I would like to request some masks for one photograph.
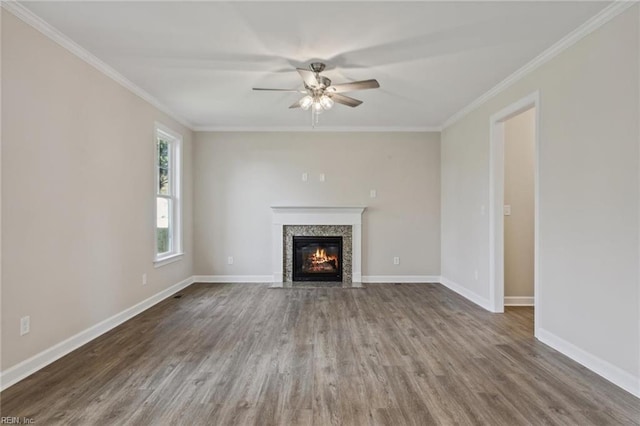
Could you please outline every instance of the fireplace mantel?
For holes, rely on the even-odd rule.
[[[283,226],[288,225],[352,225],[352,278],[354,283],[360,283],[362,278],[361,267],[362,239],[362,215],[366,207],[360,206],[272,206],[273,220],[272,242],[273,278],[273,283],[283,283]]]

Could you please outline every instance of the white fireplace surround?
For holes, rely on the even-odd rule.
[[[284,260],[283,237],[283,226],[288,225],[352,225],[352,279],[354,283],[361,283],[362,279],[362,214],[367,207],[317,207],[295,206],[278,206],[272,207],[273,219],[272,241],[273,283],[283,283],[283,266]]]

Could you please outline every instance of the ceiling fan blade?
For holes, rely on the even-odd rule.
[[[289,105],[289,109],[299,108],[301,107],[300,102],[300,100],[297,101],[290,106]]]
[[[297,70],[307,86],[314,88],[319,86],[318,79],[316,78],[316,74],[312,71],[307,69],[297,68]]]
[[[360,81],[355,82],[333,85],[327,88],[326,91],[330,93],[339,93],[353,91],[368,89],[379,88],[380,86],[377,80],[373,79],[368,80]]]
[[[290,92],[301,92],[300,90],[294,89],[287,89],[269,88],[253,88],[253,90],[260,91],[271,91]]]
[[[346,96],[338,94],[334,94],[330,96],[332,100],[333,98],[334,102],[342,104],[351,107],[356,107],[363,103],[362,101]]]

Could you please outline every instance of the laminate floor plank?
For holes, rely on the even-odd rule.
[[[267,284],[195,284],[181,291],[182,298],[169,298],[50,365],[0,394],[0,415],[32,417],[40,425],[341,425],[640,425],[640,401],[585,368],[533,338],[533,308],[507,308],[505,314],[491,314],[438,284],[369,284],[366,289],[318,288],[269,289]]]

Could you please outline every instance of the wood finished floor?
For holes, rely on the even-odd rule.
[[[230,425],[235,424],[332,425],[396,425],[461,424],[505,425],[545,424],[574,425],[640,424],[640,401],[531,337],[534,311],[530,308],[511,308],[503,315],[491,314],[437,284],[370,284],[367,289],[269,289],[263,284],[195,284],[182,291],[182,299],[168,299],[1,393],[1,416],[30,416],[40,425]]]

